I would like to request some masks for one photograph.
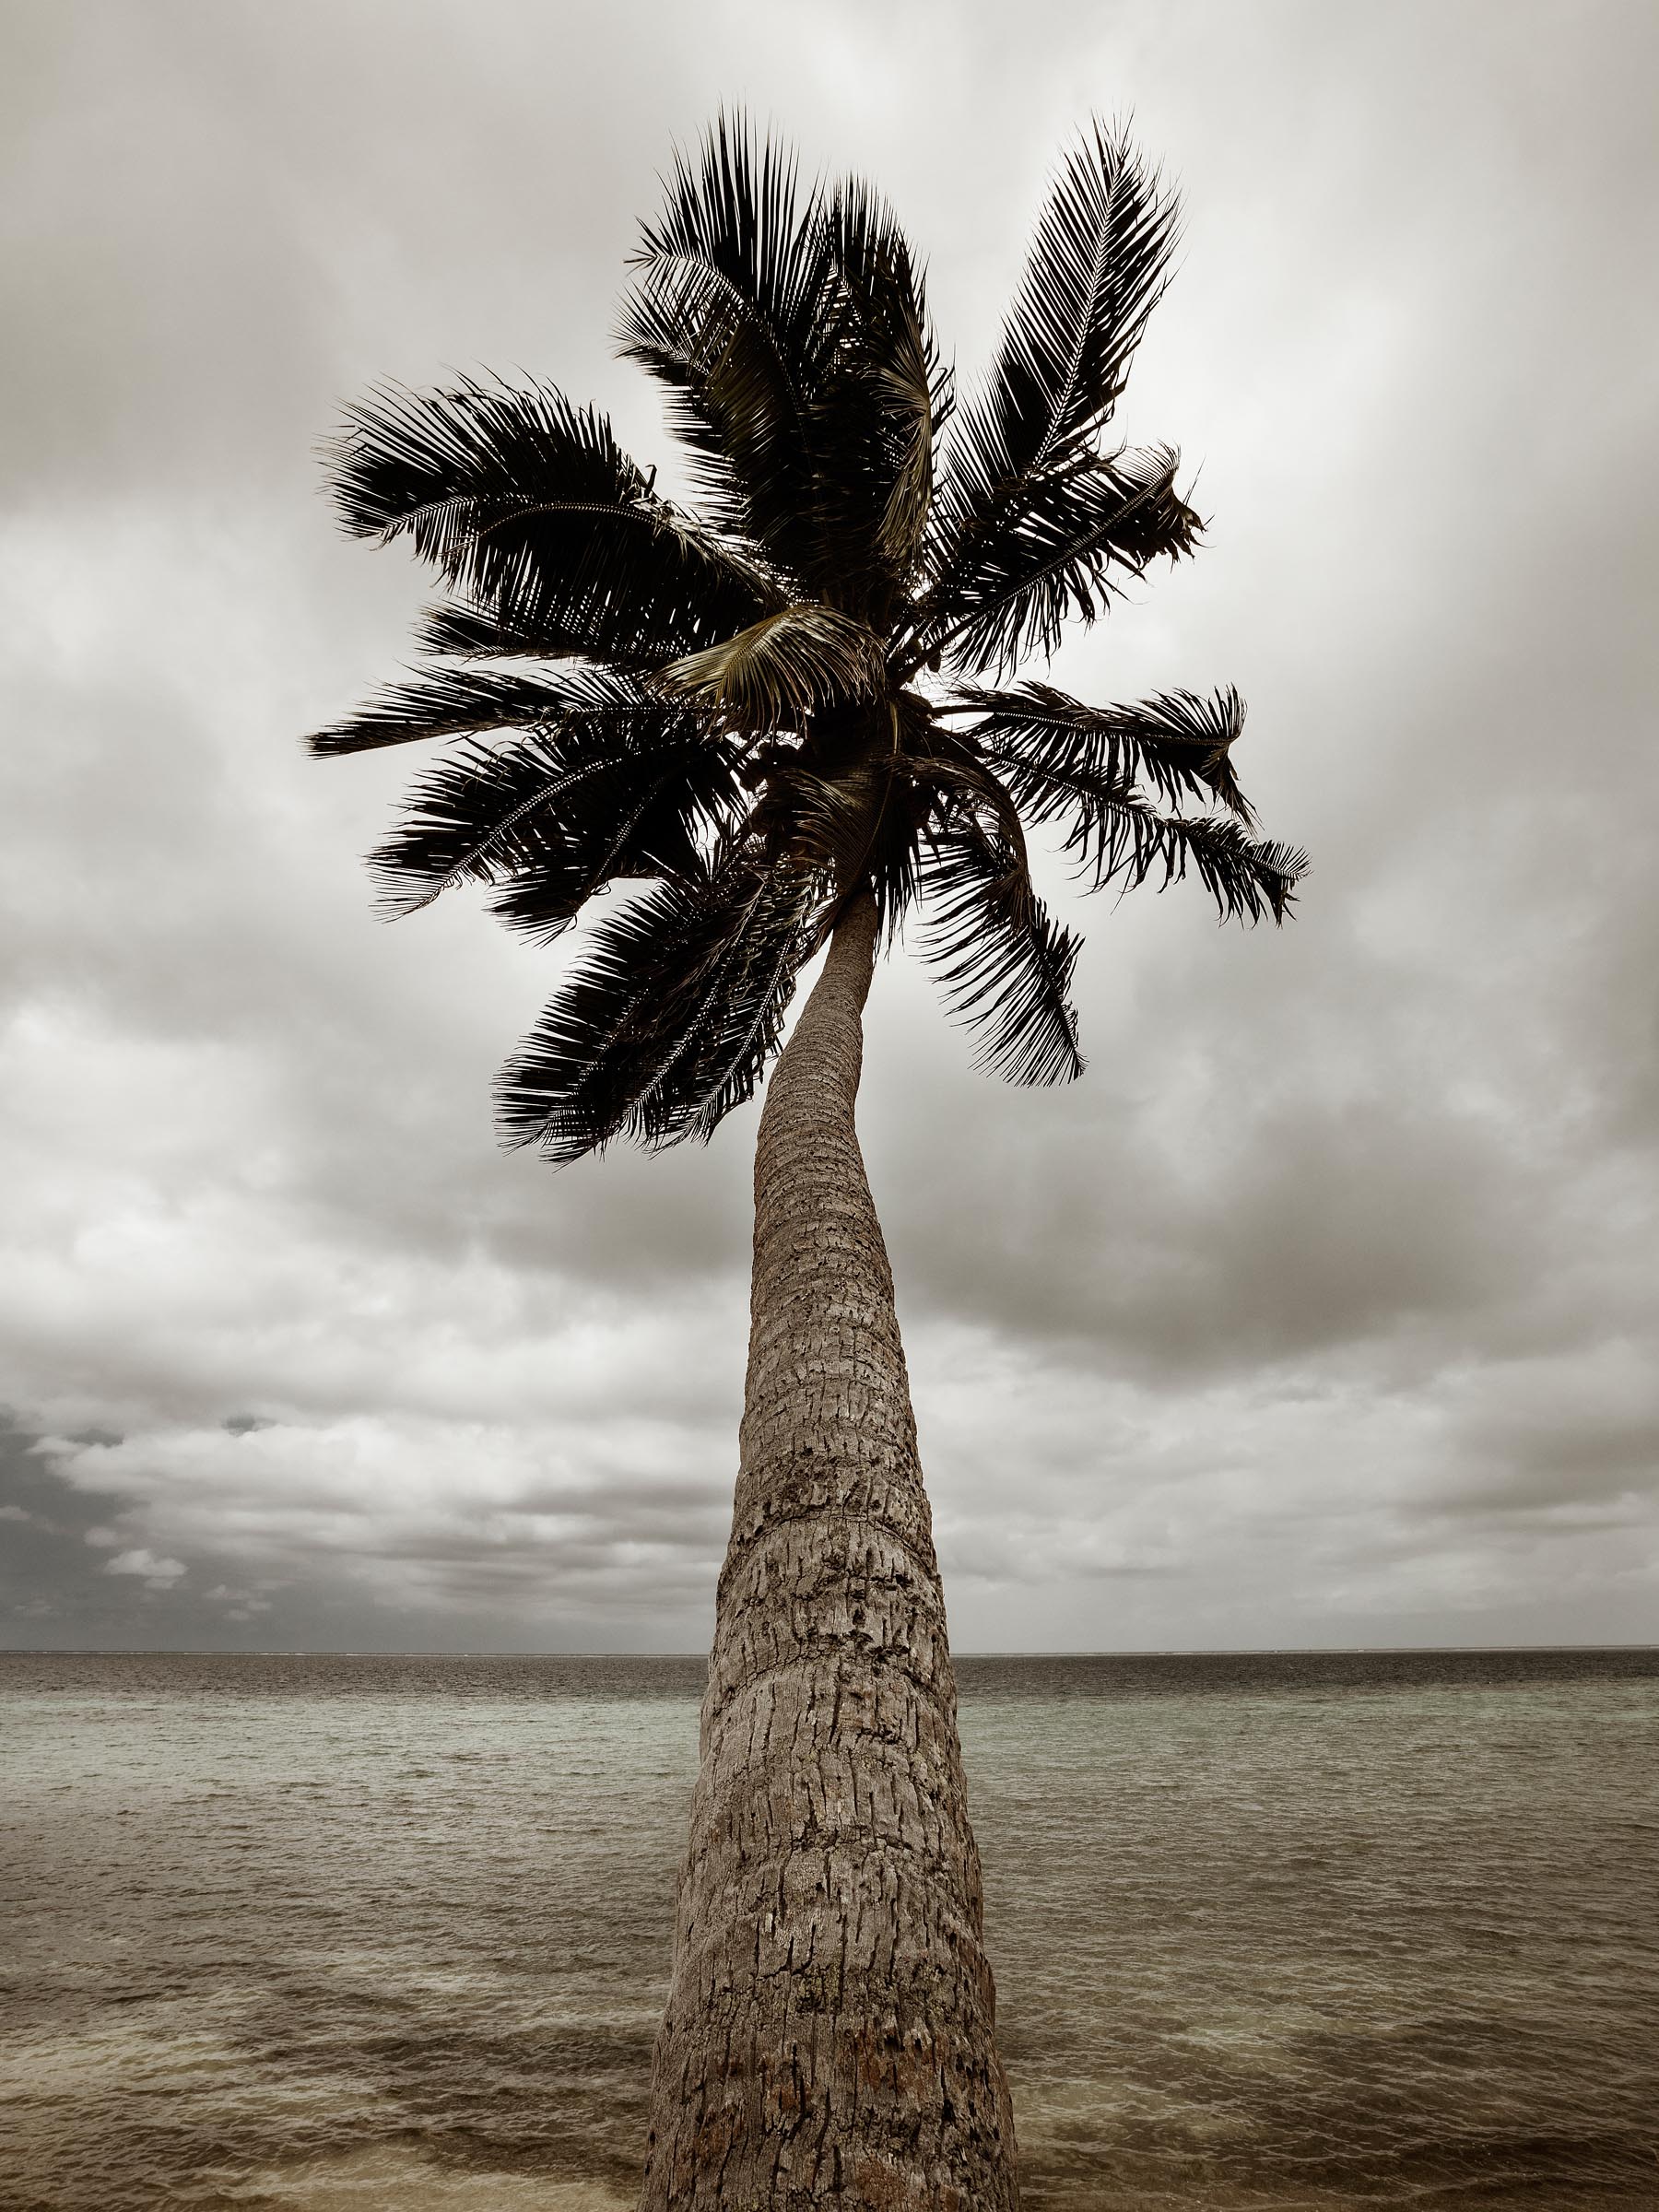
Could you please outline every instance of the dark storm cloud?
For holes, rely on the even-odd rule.
[[[1659,1615],[1659,1423],[1651,1389],[1659,1009],[1652,989],[1656,303],[1642,280],[1655,171],[1648,99],[1659,33],[1640,7],[1069,6],[554,11],[516,5],[58,5],[13,8],[0,87],[10,340],[0,361],[6,869],[0,1388],[33,1451],[8,1460],[4,1641],[692,1645],[705,1634],[728,1504],[745,1316],[748,1112],[704,1154],[590,1162],[556,1179],[489,1142],[489,1077],[547,990],[551,969],[461,900],[388,931],[372,920],[357,856],[378,838],[403,771],[384,759],[312,765],[294,743],[401,665],[420,579],[332,535],[310,449],[371,379],[523,365],[604,400],[643,460],[671,463],[651,393],[608,350],[622,261],[672,144],[739,99],[799,137],[806,160],[874,173],[928,252],[940,327],[965,371],[985,357],[1053,155],[1088,109],[1126,110],[1187,188],[1185,263],[1145,348],[1124,429],[1184,441],[1211,543],[1062,656],[1056,680],[1100,699],[1236,678],[1253,702],[1241,765],[1269,828],[1314,850],[1302,918],[1285,935],[1216,933],[1195,889],[1080,907],[1088,1077],[1066,1093],[1008,1093],[975,1076],[914,966],[893,965],[872,999],[865,1126],[897,1271],[958,1641],[1011,1646],[1653,1636]]]

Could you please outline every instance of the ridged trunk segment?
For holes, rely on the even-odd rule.
[[[1011,2106],[994,2037],[994,1989],[982,1947],[981,1875],[967,1813],[943,1604],[886,1253],[853,1124],[877,917],[867,898],[850,910],[767,1091],[758,1140],[751,1339],[733,1532],[721,1583],[688,1853],[679,1880],[673,1985],[657,2043],[642,2212],[802,2212],[825,2206],[887,2212],[1002,2212],[1018,2205]]]

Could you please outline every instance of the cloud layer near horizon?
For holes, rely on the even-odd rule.
[[[1058,679],[1100,700],[1237,679],[1253,706],[1241,767],[1268,827],[1314,852],[1301,918],[1285,934],[1218,932],[1196,890],[1077,906],[1088,1076],[1065,1093],[1008,1092],[972,1074],[922,973],[894,962],[872,999],[864,1127],[896,1268],[957,1642],[972,1649],[1653,1639],[1659,1631],[1659,1388],[1654,1380],[1653,596],[1657,308],[1644,280],[1656,170],[1647,110],[1659,30],[1641,7],[1039,6],[1006,10],[622,6],[577,24],[532,6],[66,4],[11,11],[4,235],[18,336],[0,367],[6,813],[0,1396],[16,1419],[0,1520],[0,1642],[691,1648],[706,1640],[729,1500],[742,1370],[750,1110],[702,1153],[611,1158],[558,1176],[492,1147],[488,1078],[547,992],[550,969],[460,900],[388,931],[372,920],[360,870],[408,763],[308,763],[295,742],[401,665],[420,578],[334,537],[309,448],[368,381],[524,366],[605,403],[642,460],[671,461],[650,390],[608,350],[622,263],[670,147],[736,100],[797,139],[806,166],[864,170],[888,189],[930,261],[935,314],[967,378],[987,356],[1053,155],[1088,110],[1125,110],[1186,189],[1184,266],[1144,349],[1123,427],[1182,441],[1214,523],[1208,549],[1066,651]]]

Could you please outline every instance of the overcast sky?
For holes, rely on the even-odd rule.
[[[1143,351],[1123,427],[1183,447],[1210,545],[1065,652],[1057,679],[1100,701],[1237,680],[1253,709],[1239,764],[1270,833],[1310,847],[1315,868],[1290,929],[1218,932],[1198,890],[1061,904],[1088,935],[1078,987],[1091,1067],[1066,1091],[1010,1091],[973,1073],[923,972],[891,962],[872,994],[862,1124],[895,1266],[956,1643],[966,1650],[1654,1640],[1659,1634],[1659,1373],[1655,1368],[1655,474],[1657,16],[1650,5],[1043,0],[742,5],[11,0],[0,58],[7,339],[0,354],[3,1009],[0,1644],[690,1649],[706,1644],[730,1503],[745,1344],[751,1107],[701,1151],[615,1155],[560,1174],[494,1148],[489,1079],[551,987],[557,957],[512,943],[465,895],[386,928],[362,874],[412,757],[312,763],[297,742],[399,668],[423,582],[407,559],[335,536],[312,449],[371,380],[522,368],[606,405],[640,461],[675,472],[651,386],[610,353],[623,263],[673,146],[738,100],[797,142],[806,169],[859,169],[888,191],[930,264],[935,314],[967,382],[988,357],[1052,161],[1089,112],[1124,112],[1185,189],[1183,262]]]

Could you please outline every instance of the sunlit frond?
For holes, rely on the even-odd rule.
[[[886,665],[880,640],[860,621],[831,607],[809,603],[783,607],[728,639],[673,663],[660,672],[658,682],[669,692],[692,697],[730,728],[763,730],[801,722],[818,706],[874,696],[885,681]]]

